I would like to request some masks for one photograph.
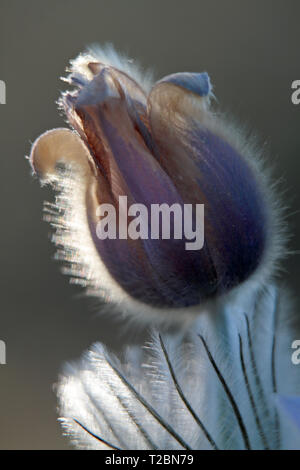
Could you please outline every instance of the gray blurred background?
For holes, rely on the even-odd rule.
[[[38,182],[31,177],[28,163],[24,157],[30,151],[30,143],[45,130],[65,125],[56,108],[55,102],[64,86],[59,80],[69,60],[90,44],[111,42],[147,67],[153,67],[156,78],[178,71],[208,71],[214,85],[214,90],[223,109],[230,111],[259,135],[269,146],[278,177],[283,177],[290,212],[291,248],[298,251],[300,242],[299,185],[300,155],[300,108],[291,103],[291,82],[300,78],[300,2],[296,0],[204,0],[159,0],[84,0],[19,1],[15,0],[0,0],[0,78],[7,84],[7,105],[0,105],[1,199],[1,244],[2,260],[0,338],[7,344],[7,365],[0,366],[0,449],[67,449],[69,445],[56,422],[56,399],[52,388],[64,361],[77,358],[93,341],[100,339],[111,345],[124,342],[126,338],[117,336],[109,321],[96,316],[94,304],[83,297],[80,289],[70,285],[53,259],[54,249],[49,240],[49,227],[42,219],[43,199],[52,200],[51,191],[40,188]],[[285,263],[285,278],[297,294],[300,271],[299,255],[293,255]]]

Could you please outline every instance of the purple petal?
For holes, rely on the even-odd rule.
[[[146,207],[150,215],[152,204],[182,205],[182,199],[172,181],[152,155],[137,129],[128,109],[128,102],[122,88],[108,69],[104,68],[89,84],[80,90],[73,104],[74,108],[72,113],[76,115],[75,121],[79,119],[88,146],[91,151],[100,173],[105,177],[115,204],[117,206],[119,196],[126,195],[128,199],[128,204],[141,203]],[[113,240],[98,240],[96,233],[95,217],[90,214],[90,225],[95,244],[108,269],[119,284],[132,295],[157,305],[179,306],[199,303],[201,296],[196,268],[196,254],[185,250],[185,238],[178,240],[156,240],[150,239],[133,241]],[[208,283],[208,271],[202,265],[202,278]]]
[[[266,211],[263,197],[254,172],[243,156],[223,137],[217,121],[207,110],[208,102],[206,96],[209,91],[209,82],[207,78],[207,87],[203,86],[204,78],[202,74],[178,74],[175,81],[174,76],[167,77],[154,86],[149,97],[149,115],[151,130],[156,146],[156,157],[172,180],[186,203],[203,203],[205,207],[205,247],[199,254],[199,279],[201,279],[203,266],[208,273],[216,273],[209,285],[201,284],[204,293],[208,296],[214,293],[221,293],[235,286],[249,277],[259,265],[264,252],[266,241]]]

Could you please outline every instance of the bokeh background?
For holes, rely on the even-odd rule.
[[[53,386],[64,362],[77,358],[93,342],[99,339],[112,346],[118,346],[130,339],[116,333],[116,326],[110,320],[99,317],[94,304],[83,296],[80,289],[70,285],[67,278],[60,273],[59,266],[53,259],[54,249],[49,240],[49,227],[42,219],[43,200],[53,200],[50,190],[40,188],[38,182],[31,177],[29,166],[24,156],[29,153],[31,142],[45,130],[65,125],[57,112],[55,102],[64,86],[59,80],[68,62],[89,44],[110,42],[146,67],[152,67],[157,78],[178,71],[209,71],[221,108],[228,110],[257,133],[269,148],[272,162],[276,164],[276,176],[282,179],[290,212],[291,250],[298,251],[300,242],[299,185],[300,158],[300,107],[291,103],[291,82],[300,78],[300,2],[296,0],[183,0],[80,0],[25,0],[0,0],[0,78],[7,84],[7,105],[0,105],[1,225],[1,297],[0,338],[7,344],[7,365],[0,366],[0,449],[68,449],[70,444],[62,435],[56,420],[56,402]],[[297,296],[300,272],[299,255],[293,254],[284,264],[286,271],[284,277]]]

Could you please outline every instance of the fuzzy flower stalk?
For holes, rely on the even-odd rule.
[[[73,61],[66,81],[74,88],[62,94],[59,103],[71,128],[60,128],[45,132],[33,145],[29,161],[42,183],[51,183],[57,191],[55,204],[46,205],[47,218],[55,228],[54,241],[59,247],[57,257],[64,260],[65,270],[73,280],[85,286],[89,294],[101,299],[103,311],[124,316],[135,325],[144,324],[152,327],[152,340],[145,349],[129,346],[122,364],[97,343],[81,362],[66,370],[58,389],[63,425],[74,441],[84,448],[139,449],[276,449],[290,446],[294,435],[288,418],[299,405],[297,397],[300,380],[295,380],[289,355],[290,325],[296,330],[286,295],[273,279],[280,258],[285,252],[285,238],[282,226],[283,215],[269,175],[265,169],[259,144],[213,107],[214,97],[208,74],[184,72],[170,75],[154,83],[149,74],[143,74],[137,66],[108,47],[81,55]],[[191,230],[197,242],[198,213],[191,209],[200,205],[204,207],[204,243],[197,249],[186,249],[192,244],[184,224],[177,226],[176,212],[188,215]],[[154,207],[162,211],[169,207],[169,238],[160,226],[154,237],[147,215]],[[111,206],[115,212],[116,231],[99,236],[99,226]],[[172,326],[173,333],[162,334],[161,326]],[[120,201],[130,208],[125,221]],[[279,383],[284,374],[283,388],[279,390]]]

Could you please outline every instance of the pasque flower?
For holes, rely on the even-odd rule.
[[[122,310],[168,320],[199,312],[238,286],[261,286],[273,271],[274,263],[282,252],[281,238],[278,232],[279,219],[268,180],[259,162],[260,152],[240,131],[211,109],[212,89],[207,73],[175,73],[151,85],[135,67],[112,51],[81,55],[72,64],[68,82],[76,87],[73,91],[63,93],[59,103],[73,129],[55,129],[44,134],[34,143],[31,154],[31,162],[34,170],[42,180],[55,182],[60,193],[57,200],[58,214],[49,218],[57,227],[55,241],[63,248],[58,254],[69,262],[71,274],[82,282],[87,283],[91,292],[104,297],[117,305],[122,303]],[[129,204],[142,204],[150,210],[153,205],[179,206],[205,204],[204,247],[200,250],[186,251],[186,238],[130,239],[121,237],[101,239],[97,236],[97,225],[100,219],[97,209],[100,204],[113,204],[119,214],[118,199],[125,195]],[[63,162],[67,171],[59,169],[59,162]]]
[[[72,129],[55,129],[42,135],[33,145],[30,158],[33,169],[43,182],[51,182],[58,192],[55,203],[46,205],[47,218],[56,228],[54,239],[58,247],[58,258],[65,260],[65,270],[78,282],[87,286],[89,293],[105,299],[109,312],[130,313],[134,318],[156,323],[152,337],[144,352],[137,346],[128,346],[125,360],[120,361],[98,342],[80,362],[67,367],[58,384],[60,419],[67,433],[79,447],[97,449],[215,449],[276,449],[299,448],[299,375],[291,361],[290,346],[299,333],[299,320],[291,322],[293,310],[286,292],[271,281],[278,259],[285,253],[281,209],[261,160],[262,152],[252,139],[212,108],[213,95],[208,73],[179,73],[170,75],[155,83],[124,57],[108,49],[81,55],[72,63],[67,81],[76,88],[63,94],[59,103]],[[186,250],[187,236],[169,238],[126,237],[102,238],[98,236],[99,205],[110,204],[118,213],[117,223],[122,230],[122,211],[117,202],[125,197],[129,205],[141,204],[149,210],[155,205],[184,208],[188,205],[205,204],[205,237],[203,249]],[[182,322],[171,333],[157,329],[160,322]],[[186,319],[194,320],[191,328],[181,328]],[[175,217],[170,227],[175,231]],[[193,213],[193,226],[198,220]]]

